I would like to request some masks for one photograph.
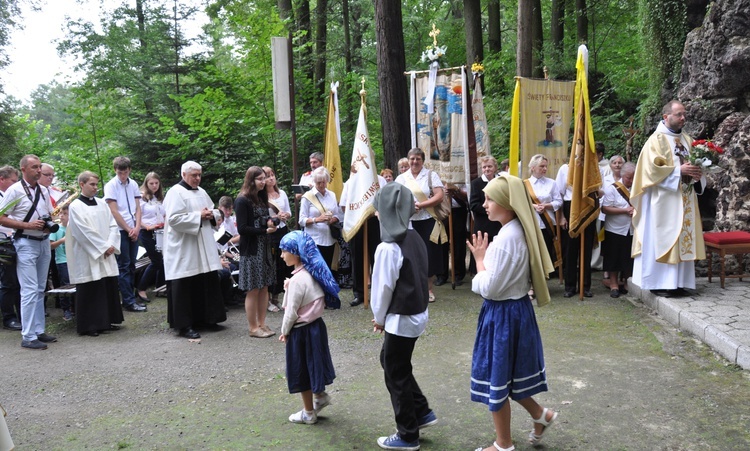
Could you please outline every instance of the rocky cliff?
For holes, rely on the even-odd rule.
[[[688,34],[683,54],[681,78],[677,96],[685,105],[688,115],[687,132],[697,139],[706,138],[712,139],[726,150],[720,161],[721,171],[709,174],[709,189],[700,201],[705,231],[750,230],[750,158],[750,0],[727,0],[711,3],[700,27],[694,29]]]

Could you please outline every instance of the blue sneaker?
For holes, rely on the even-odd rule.
[[[419,429],[421,429],[432,426],[438,423],[438,419],[434,411],[430,411],[430,412],[418,420],[418,425]]]
[[[380,448],[384,449],[395,450],[418,451],[420,448],[419,440],[418,439],[412,442],[408,442],[402,439],[398,432],[388,437],[380,437],[377,441]]]

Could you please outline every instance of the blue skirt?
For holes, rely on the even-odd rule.
[[[310,390],[314,393],[320,393],[325,391],[325,386],[331,384],[336,376],[330,354],[326,325],[321,317],[307,325],[292,328],[286,342],[286,360],[287,364],[286,373],[289,393],[298,393]]]
[[[542,343],[532,304],[527,295],[520,299],[501,301],[485,300],[480,312],[472,360],[471,383],[471,400],[487,404],[490,411],[499,411],[507,399],[520,400],[548,390],[546,377]]]

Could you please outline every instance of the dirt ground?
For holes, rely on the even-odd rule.
[[[78,337],[73,324],[62,321],[60,309],[50,308],[47,331],[60,339],[45,351],[31,351],[20,348],[20,333],[0,330],[0,402],[8,412],[7,423],[19,450],[133,449],[218,449],[377,450],[376,437],[393,434],[395,423],[378,360],[382,337],[371,332],[369,310],[349,307],[351,291],[342,292],[342,309],[325,313],[337,378],[329,390],[334,402],[322,412],[318,425],[308,426],[288,423],[287,416],[301,408],[300,397],[288,393],[284,376],[285,366],[284,345],[276,339],[249,338],[243,308],[232,308],[222,331],[204,332],[200,344],[176,337],[166,323],[166,299],[156,297],[145,314],[127,313],[123,330],[96,337]],[[543,337],[550,390],[535,399],[561,413],[558,420],[545,436],[542,448],[589,450],[708,450],[750,449],[750,373],[728,364],[699,342],[678,332],[632,299],[611,299],[603,287],[595,287],[595,297],[584,301],[562,298],[562,288],[550,281],[553,303],[536,311]],[[441,422],[422,432],[422,450],[470,450],[493,443],[493,430],[486,406],[469,401],[469,373],[476,321],[481,302],[466,283],[452,291],[449,285],[436,288],[438,301],[430,306],[430,325],[418,342],[413,360],[416,377]],[[517,450],[531,449],[526,440],[532,423],[521,407],[513,405],[512,431]],[[282,315],[269,313],[269,325],[278,331]]]

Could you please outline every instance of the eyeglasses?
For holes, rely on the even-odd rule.
[[[54,177],[54,173],[42,173],[43,176],[48,177]]]

